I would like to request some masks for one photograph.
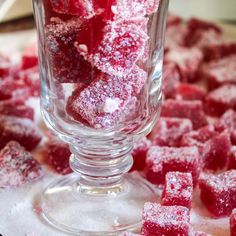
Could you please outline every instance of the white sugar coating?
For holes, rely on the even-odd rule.
[[[118,98],[107,98],[105,101],[104,108],[103,106],[103,111],[106,113],[112,113],[119,109],[120,105],[122,101],[123,100],[121,100]]]
[[[152,143],[148,138],[144,137],[142,139],[135,143],[133,148],[133,152],[137,152],[141,150],[147,150],[151,147]]]

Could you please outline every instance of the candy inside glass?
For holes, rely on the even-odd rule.
[[[163,48],[166,15],[168,6],[168,0],[33,0],[38,35],[40,64],[41,88],[41,109],[46,123],[59,137],[70,145],[72,153],[69,164],[75,173],[64,177],[48,186],[42,194],[41,200],[43,217],[52,225],[66,232],[78,235],[116,235],[125,230],[135,230],[140,226],[142,209],[145,202],[155,200],[155,188],[139,175],[134,173],[127,174],[133,163],[130,153],[133,147],[133,143],[149,133],[158,118],[161,106],[161,91]]]

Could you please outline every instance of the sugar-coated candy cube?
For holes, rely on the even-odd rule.
[[[200,168],[201,170],[200,161],[200,156],[197,147],[183,147],[179,148],[169,147],[162,147],[154,146],[149,149],[147,154],[146,165],[146,176],[149,181],[157,185],[163,184],[164,182],[166,173],[175,171],[184,172],[188,172],[192,174],[193,181],[194,185],[196,184],[199,176]]]
[[[172,206],[175,205],[184,206],[188,208],[192,207],[191,206],[193,190],[193,184],[192,177],[191,173],[173,172],[168,172],[165,177],[165,181],[164,188],[162,195],[162,199],[161,201],[162,205]]]
[[[28,46],[24,49],[22,57],[21,68],[23,70],[37,66],[38,66],[38,48],[36,43],[33,44]]]
[[[47,36],[46,45],[48,50],[49,56],[49,62],[51,66],[53,78],[61,83],[80,83],[78,82],[88,83],[93,80],[97,71],[87,60],[85,60],[81,52],[78,52],[78,47],[75,42],[79,34],[83,35],[85,41],[87,39],[84,31],[94,40],[91,36],[92,29],[90,27],[92,23],[83,27],[83,32],[81,29],[81,21],[77,19],[71,19],[73,20],[51,22],[46,28],[46,38]],[[85,49],[86,51],[86,47],[83,43],[80,47]]]
[[[202,87],[195,85],[184,83],[180,83],[176,88],[174,96],[177,100],[204,100],[205,96],[206,96],[206,92],[205,91]]]
[[[232,85],[229,84],[225,85],[224,85],[210,92],[206,98],[205,107],[206,112],[211,115],[214,116],[219,116],[223,114],[227,109],[236,109],[236,85]]]
[[[236,56],[230,56],[217,60],[213,61],[203,66],[201,72],[204,78],[206,78],[208,85],[209,89],[213,89],[225,84],[229,83],[236,84],[236,67],[235,63],[236,59]]]
[[[28,150],[32,150],[38,145],[42,138],[41,132],[39,130],[35,124],[30,120],[25,118],[21,118],[12,116],[7,116],[1,115],[0,118],[0,148],[3,148],[9,141],[13,140],[18,142]]]
[[[191,120],[182,118],[166,118],[162,117],[158,122],[152,132],[153,134],[153,142],[155,145],[162,146],[179,146],[180,138],[181,140],[182,135],[191,131],[192,129],[192,124]]]
[[[181,76],[181,80],[185,82],[194,82],[199,79],[198,73],[199,66],[203,59],[203,55],[200,49],[196,48],[192,48],[178,47],[176,48],[171,50],[166,53],[165,58],[165,62],[171,62],[175,63],[178,67],[180,71]]]
[[[169,99],[164,102],[162,109],[162,114],[160,114],[164,117],[166,117],[187,118],[191,120],[193,125],[193,129],[197,129],[207,125],[207,121],[206,116],[203,109],[203,105],[201,101],[189,101],[175,100]]]
[[[167,21],[166,24],[167,28],[181,24],[182,20],[182,18],[178,16],[173,14],[174,13],[168,13],[167,17]]]
[[[228,169],[236,169],[236,146],[232,146],[230,156],[229,154],[229,158]]]
[[[45,146],[44,155],[44,162],[52,169],[56,172],[60,174],[65,175],[71,173],[72,171],[69,165],[69,160],[71,153],[69,147],[69,145],[61,141],[52,135],[49,135],[48,140]]]
[[[144,136],[141,140],[134,144],[134,147],[131,154],[132,154],[133,158],[133,163],[134,161],[131,171],[136,170],[142,171],[145,167],[146,157],[147,152],[151,146],[152,144],[150,140],[149,140],[145,137]]]
[[[99,9],[96,9],[94,3],[94,1],[90,0],[50,0],[54,11],[62,14],[66,14],[78,16],[82,18],[88,19],[93,17]]]
[[[114,20],[122,20],[126,19],[143,17],[149,14],[151,14],[157,11],[159,5],[159,1],[161,0],[128,0],[130,1],[124,0],[117,0],[116,4],[114,4],[111,8],[114,15]]]
[[[33,181],[37,179],[42,176],[42,169],[40,165],[37,161],[33,159],[32,155],[22,147],[18,142],[12,141],[7,143],[5,147],[0,151],[0,188],[14,188]]]
[[[202,152],[203,160],[203,164],[205,169],[215,170],[224,169],[229,161],[229,157],[231,153],[231,147],[230,134],[226,131],[225,131],[213,137],[205,143]]]
[[[147,76],[146,72],[135,66],[133,70],[125,77],[113,77],[106,74],[102,74],[94,81],[88,86],[83,89],[80,88],[74,91],[72,95],[68,100],[67,105],[67,110],[68,114],[72,116],[76,120],[81,120],[81,117],[89,123],[92,127],[99,128],[108,128],[113,126],[117,124],[122,118],[122,114],[125,112],[130,113],[129,109],[135,109],[135,97],[141,90],[143,86]]]
[[[89,55],[89,60],[99,69],[108,74],[118,76],[123,76],[129,73],[134,66],[134,64],[140,57],[143,54],[146,42],[147,42],[148,38],[147,34],[135,24],[123,22],[110,22],[105,26],[104,30],[104,35],[101,42],[91,55]]]
[[[165,98],[169,98],[173,96],[174,92],[180,81],[180,75],[179,71],[177,67],[174,63],[165,63],[163,69],[163,86],[162,88]]]
[[[188,208],[181,206],[162,206],[158,204],[154,203],[145,203],[143,211],[142,220],[143,221],[142,226],[141,235],[150,236],[172,236],[176,235],[187,236],[189,235],[190,227],[190,213]]]
[[[0,53],[0,78],[3,78],[9,75],[10,74],[12,65],[9,58],[7,56]]]
[[[232,212],[230,216],[230,236],[236,236],[236,207]]]
[[[219,129],[219,131],[226,129],[231,133],[231,139],[232,143],[236,145],[236,111],[229,109],[231,110],[228,110],[221,116],[219,120],[215,123],[216,129]]]
[[[229,216],[234,208],[236,208],[236,197],[235,199],[236,193],[236,170],[231,170],[217,175],[209,174],[205,174],[199,178],[199,185],[201,193],[200,192],[200,197],[202,201],[206,207],[213,216],[218,217]]]

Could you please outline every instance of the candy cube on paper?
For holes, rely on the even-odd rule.
[[[230,236],[236,236],[236,207],[232,212],[230,216],[230,234],[231,232]]]
[[[168,172],[165,177],[165,181],[164,188],[162,195],[162,199],[161,201],[162,205],[172,206],[175,205],[184,206],[188,208],[192,207],[191,206],[193,190],[193,186],[192,177],[191,173],[173,172]]]
[[[187,118],[191,120],[193,125],[193,129],[198,129],[208,124],[203,108],[203,105],[201,101],[189,101],[175,100],[169,99],[164,102],[164,103],[162,107],[162,111],[161,116],[166,117]]]
[[[199,184],[200,189],[201,193],[200,192],[200,197],[202,201],[206,207],[213,216],[218,217],[229,216],[234,208],[236,208],[236,184],[235,186],[236,180],[236,170],[231,170],[217,175],[209,174],[204,174],[204,175],[200,177]]]
[[[33,181],[37,179],[42,176],[42,169],[40,165],[37,161],[33,159],[32,155],[27,151],[17,142],[13,141],[7,143],[5,147],[0,151],[0,188],[14,188]]]
[[[215,116],[219,116],[223,114],[227,109],[236,109],[236,85],[232,85],[228,84],[229,85],[224,85],[210,92],[206,98],[206,106],[205,104],[206,109],[205,109],[208,114]]]
[[[191,120],[182,118],[166,118],[162,117],[160,119],[155,127],[152,132],[153,138],[153,142],[155,145],[162,146],[179,146],[180,138],[181,140],[182,135],[191,131],[192,129],[192,124]]]
[[[147,154],[146,165],[146,176],[149,181],[157,185],[164,184],[166,173],[175,171],[182,172],[188,172],[192,174],[193,184],[196,185],[199,175],[201,167],[201,163],[200,158],[201,160],[197,147],[183,147],[179,148],[169,147],[162,147],[154,146],[149,149]]]
[[[151,146],[152,144],[150,140],[149,140],[145,137],[144,136],[141,140],[134,144],[134,147],[131,154],[132,154],[133,158],[133,163],[134,161],[131,171],[136,170],[142,171],[145,167],[146,157],[147,152]]]
[[[162,206],[158,204],[154,203],[145,203],[143,211],[143,216],[142,231],[141,235],[150,236],[172,236],[176,235],[187,236],[189,235],[190,227],[190,216],[189,209],[185,207],[181,206]]]
[[[25,118],[21,118],[12,116],[8,116],[0,115],[0,148],[3,148],[9,141],[13,140],[18,142],[28,150],[33,150],[39,143],[41,141],[42,137],[41,133],[36,125],[30,120]]]

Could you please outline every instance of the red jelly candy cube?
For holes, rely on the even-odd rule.
[[[112,75],[119,76],[123,76],[129,73],[132,68],[133,68],[134,64],[144,52],[145,44],[148,39],[147,35],[140,27],[135,24],[128,23],[124,22],[112,22],[108,23],[104,29],[104,35],[102,40],[95,51],[89,56],[89,60],[97,67],[104,72]]]
[[[21,68],[24,70],[30,68],[37,66],[38,66],[38,48],[36,43],[31,45],[26,48],[25,49],[22,56]]]
[[[216,217],[229,216],[232,211],[236,206],[236,184],[235,186],[236,180],[236,170],[232,170],[216,175],[210,174],[206,174],[201,177],[200,176],[199,185],[201,193],[200,195],[201,199],[207,208],[211,213],[213,215]]]
[[[228,169],[236,169],[236,146],[234,146],[231,148],[231,152],[229,156],[229,160]]]
[[[12,140],[14,140],[18,142],[28,150],[32,150],[33,149],[38,145],[41,140],[42,137],[40,132],[36,125],[30,120],[28,119],[15,117],[13,116],[5,116],[1,115],[0,118],[0,134],[1,132],[0,141],[0,148],[4,147],[6,143],[7,143]]]
[[[50,0],[54,11],[62,14],[66,14],[78,16],[82,18],[88,19],[93,17],[99,9],[96,9],[94,4],[93,1],[89,0]]]
[[[191,131],[192,129],[192,123],[189,119],[173,118],[164,118],[162,117],[159,121],[155,127],[152,132],[154,137],[152,142],[156,145],[161,146],[179,146],[180,138],[181,140],[182,135]]]
[[[224,132],[220,134],[219,134],[212,138],[204,144],[203,150],[202,153],[203,158],[204,168],[212,170],[224,169],[225,168],[227,163],[228,163],[229,157],[231,153],[231,145],[230,136],[228,132]]]
[[[46,30],[47,42],[47,47],[49,55],[49,60],[51,65],[53,77],[61,83],[77,83],[81,82],[88,83],[93,80],[93,78],[98,71],[87,61],[86,61],[81,53],[79,53],[75,42],[79,33],[84,36],[81,30],[81,21],[77,19],[78,20],[69,20],[65,22],[62,21],[54,22],[47,26]],[[90,30],[88,30],[90,38],[92,38]],[[80,46],[83,48],[84,44]],[[84,26],[85,30],[87,28]]]
[[[164,183],[166,173],[173,171],[186,172],[190,172],[192,175],[194,185],[196,185],[198,178],[200,170],[200,156],[197,147],[186,147],[180,148],[166,147],[162,147],[154,146],[150,148],[147,154],[146,165],[146,175],[148,180],[153,183],[159,185]]]
[[[133,164],[131,171],[136,170],[142,171],[145,167],[146,157],[147,152],[151,146],[151,141],[145,137],[141,139],[141,140],[134,144],[134,147],[131,154],[132,154],[134,163]]]
[[[177,86],[174,97],[178,100],[201,100],[203,101],[206,95],[206,92],[200,87],[196,85],[189,84],[183,83],[181,83]]]
[[[227,109],[236,109],[236,85],[232,85],[228,84],[230,85],[224,85],[215,90],[214,90],[208,94],[208,95],[206,98],[206,109],[205,109],[208,114],[215,116],[219,116],[223,114]]]
[[[178,47],[167,52],[165,56],[165,62],[170,62],[175,63],[178,67],[180,71],[181,76],[181,80],[187,82],[195,82],[198,78],[199,77],[197,71],[198,73],[199,66],[203,59],[203,55],[200,49],[196,48],[190,48],[192,49],[182,47]]]
[[[14,141],[10,141],[0,152],[0,188],[12,188],[17,187],[30,182],[34,181],[40,177],[41,177],[43,172],[41,167],[37,161],[33,159],[32,155],[28,152],[18,143]]]
[[[168,99],[164,103],[162,109],[162,116],[165,117],[187,118],[191,120],[193,125],[193,129],[197,129],[207,125],[207,121],[206,116],[203,110],[203,105],[201,101],[180,101]]]
[[[163,206],[164,205],[177,205],[184,206],[188,208],[192,207],[191,206],[192,199],[193,189],[192,175],[190,173],[172,172],[168,172],[165,177],[165,181],[164,188],[161,201]]]
[[[179,71],[177,67],[174,63],[166,63],[168,64],[164,64],[163,71],[163,91],[165,98],[167,98],[172,97],[174,93],[176,88],[178,85],[180,81],[180,75]]]
[[[147,203],[144,205],[143,214],[142,235],[149,236],[172,236],[176,235],[187,236],[189,235],[190,227],[190,213],[188,208],[181,206],[162,206],[158,204],[152,203]]]
[[[232,212],[230,216],[230,236],[236,236],[236,207]]]
[[[203,74],[203,77],[207,78],[208,86],[211,90],[212,89],[216,88],[224,84],[231,83],[236,84],[236,65],[235,67],[236,56],[230,56],[219,60],[213,61],[203,66],[201,73]]]
[[[63,175],[71,173],[72,171],[69,165],[69,160],[71,153],[69,147],[69,145],[57,139],[57,138],[50,135],[49,138],[48,142],[46,143],[44,155],[44,160],[52,169],[58,173]]]
[[[146,79],[146,72],[137,67],[135,67],[127,77],[112,77],[106,74],[102,74],[94,81],[90,85],[83,89],[80,88],[74,91],[72,95],[68,100],[67,105],[67,110],[68,114],[72,116],[76,120],[80,121],[81,117],[89,123],[92,127],[99,128],[108,128],[116,125],[119,120],[122,119],[122,115],[126,109],[127,114],[131,112],[127,109],[127,106],[135,106],[132,103],[133,97],[139,93],[143,86]],[[129,107],[131,109],[135,107]]]

